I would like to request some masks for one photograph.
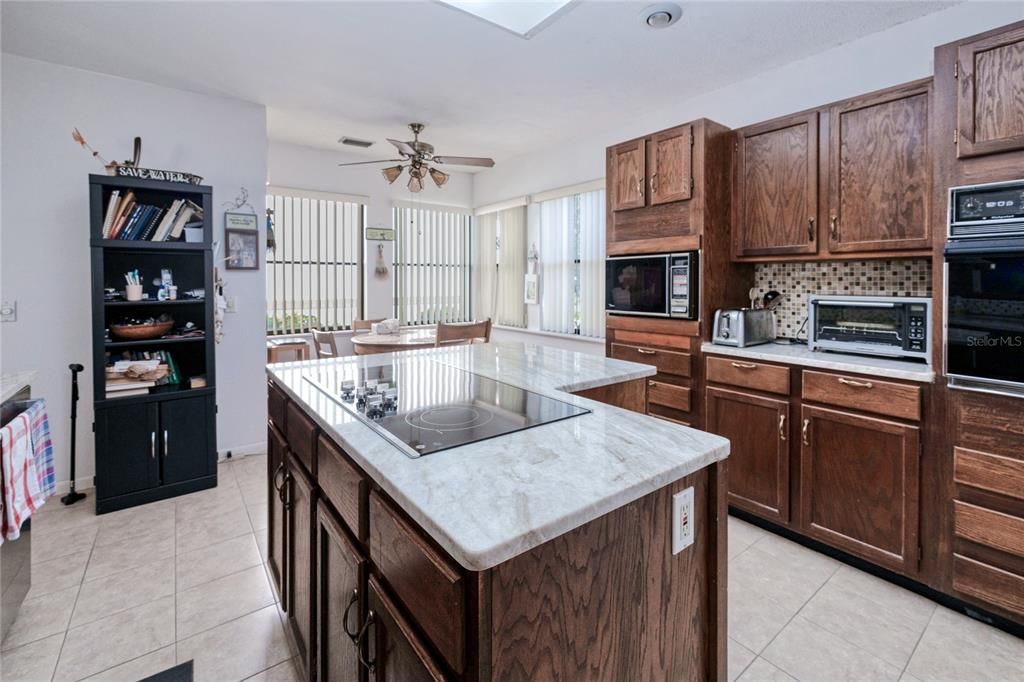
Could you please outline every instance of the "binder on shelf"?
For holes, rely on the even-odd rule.
[[[102,232],[102,236],[104,239],[108,238],[120,205],[120,190],[115,190],[111,192],[103,225]]]

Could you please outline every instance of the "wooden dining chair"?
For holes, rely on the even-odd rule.
[[[381,322],[384,318],[379,319],[363,320],[354,320],[352,327],[354,333],[368,332],[372,330],[372,324]]]
[[[442,323],[437,323],[435,346],[441,346],[473,343],[478,341],[485,343],[490,342],[492,323],[490,317],[484,321],[479,322],[450,324]]]
[[[337,357],[338,353],[336,339],[332,332],[322,331],[315,329],[312,330],[314,350],[318,359]]]

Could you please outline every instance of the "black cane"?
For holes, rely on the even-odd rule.
[[[79,398],[78,373],[84,370],[83,364],[72,363],[68,366],[72,374],[71,397],[70,472],[70,489],[68,494],[61,498],[61,502],[65,505],[71,505],[87,496],[83,493],[75,492],[76,439],[77,402]]]

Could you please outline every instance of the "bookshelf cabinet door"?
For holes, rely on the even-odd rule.
[[[208,398],[201,396],[167,401],[160,403],[160,443],[162,474],[162,483],[169,484],[183,482],[211,475],[215,464],[214,448],[211,442],[213,411]]]
[[[129,403],[98,409],[95,416],[97,461],[97,497],[109,498],[154,488],[160,484],[158,418],[158,409],[155,403]]]

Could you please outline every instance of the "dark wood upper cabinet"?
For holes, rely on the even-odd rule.
[[[317,604],[315,621],[317,625],[317,667],[315,679],[324,682],[361,679],[356,640],[360,626],[364,621],[366,594],[364,583],[365,560],[348,535],[340,521],[322,500],[317,507],[317,573]]]
[[[789,401],[735,391],[709,387],[706,392],[707,431],[729,438],[732,446],[729,462],[728,496],[730,504],[768,519],[784,522],[789,521],[789,456]]]
[[[608,189],[612,210],[617,211],[644,207],[646,199],[646,145],[644,139],[621,144],[609,149],[608,169]]]
[[[1020,150],[1024,150],[1024,25],[962,44],[958,48],[956,75],[958,79],[957,104],[957,156],[963,158]]]
[[[801,411],[800,528],[806,535],[905,574],[916,574],[918,567],[920,452],[920,429],[915,426],[828,409],[804,405]]]
[[[830,110],[828,246],[829,253],[866,252],[929,248],[931,240],[928,217],[931,186],[930,157],[928,148],[931,89],[931,78],[923,82],[836,104]]]
[[[733,186],[733,252],[736,257],[812,254],[817,251],[818,181],[818,112],[783,118],[737,131]]]
[[[650,165],[647,174],[650,193],[650,205],[656,205],[691,199],[693,185],[692,166],[693,125],[685,125],[654,134],[650,139],[648,160]]]

